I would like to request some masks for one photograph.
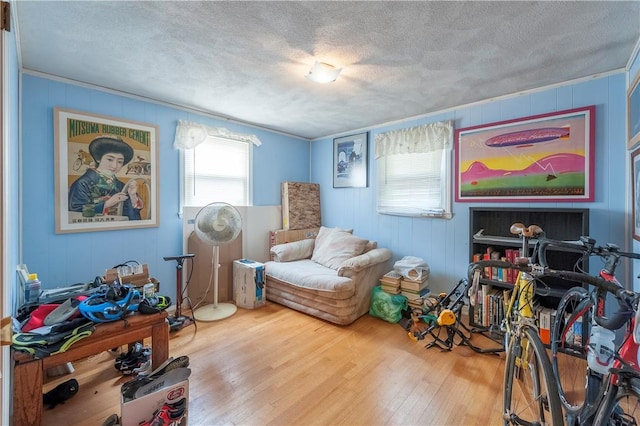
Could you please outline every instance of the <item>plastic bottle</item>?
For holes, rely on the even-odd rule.
[[[38,278],[37,274],[34,273],[29,275],[29,279],[25,285],[25,303],[36,303],[39,297],[41,288],[41,283]]]
[[[601,374],[607,374],[614,360],[615,346],[615,333],[594,323],[592,326],[591,333],[589,340],[587,358],[588,365],[590,369]]]

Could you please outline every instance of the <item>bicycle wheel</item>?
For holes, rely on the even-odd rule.
[[[551,330],[550,344],[552,369],[558,386],[559,397],[569,419],[569,424],[574,422],[570,420],[575,417],[583,410],[586,394],[586,386],[588,374],[586,357],[588,339],[591,323],[591,308],[590,297],[585,289],[581,287],[574,287],[567,291],[559,303]]]
[[[517,424],[556,425],[563,425],[563,417],[562,406],[558,397],[557,386],[546,350],[539,336],[536,328],[524,325],[515,333],[510,342],[506,360],[504,382],[504,404],[503,417],[505,425]]]
[[[620,387],[611,385],[606,398],[600,405],[593,424],[598,425],[614,425],[637,426],[640,422],[640,383],[638,378],[628,379]]]

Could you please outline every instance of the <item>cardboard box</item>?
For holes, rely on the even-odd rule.
[[[234,283],[234,292],[236,305],[241,308],[252,309],[259,307],[264,306],[266,302],[266,293],[264,267],[262,263],[247,259],[241,259],[234,261],[233,265]]]
[[[288,230],[304,229],[321,226],[320,197],[319,193],[320,189],[319,184],[304,183],[296,182],[282,182],[281,189],[282,215],[283,229]]]
[[[187,406],[189,395],[189,380],[185,380],[176,384],[159,389],[149,394],[127,402],[121,401],[121,426],[138,426],[140,422],[148,421],[152,419],[155,411],[162,407],[166,403],[175,403],[179,401],[183,398],[187,398]],[[188,406],[180,425],[187,426]]]
[[[320,227],[316,227],[312,228],[303,229],[295,230],[284,230],[286,229],[270,231],[270,242],[269,247],[280,244],[297,241],[304,239],[316,238],[318,234]]]

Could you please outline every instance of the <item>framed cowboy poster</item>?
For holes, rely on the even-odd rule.
[[[58,108],[54,108],[55,174],[55,207],[56,233],[87,232],[152,227],[159,227],[158,146],[158,128],[154,125],[141,123]]]

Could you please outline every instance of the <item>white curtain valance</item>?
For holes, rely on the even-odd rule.
[[[207,139],[207,137],[215,137],[232,140],[252,143],[257,146],[261,146],[261,142],[256,135],[233,132],[225,128],[219,127],[211,127],[198,123],[182,120],[178,120],[174,142],[174,147],[178,149],[192,149]]]
[[[453,137],[453,120],[446,120],[448,121],[437,122],[404,129],[377,134],[375,138],[375,158],[377,159],[384,156],[397,154],[410,153],[425,153],[443,149],[451,149]]]

